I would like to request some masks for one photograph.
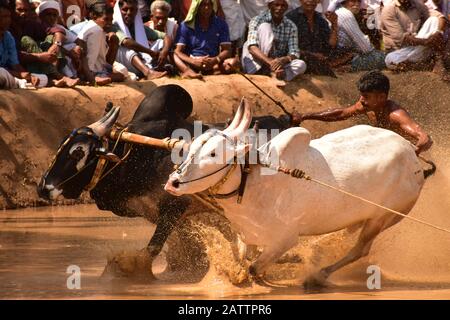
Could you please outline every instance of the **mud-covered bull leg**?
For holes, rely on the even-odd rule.
[[[167,195],[162,198],[158,204],[159,215],[156,223],[157,227],[147,247],[148,252],[152,260],[160,253],[162,249],[164,244],[176,225],[178,221],[182,215],[186,210],[190,203],[190,200],[182,197],[180,198],[168,195]]]

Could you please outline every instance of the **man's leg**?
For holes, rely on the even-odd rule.
[[[284,67],[285,74],[285,78],[283,78],[287,81],[291,81],[292,80],[299,75],[305,73],[307,67],[305,62],[299,59],[295,59],[292,61]]]
[[[272,46],[274,38],[273,32],[270,23],[263,23],[258,27],[257,34],[258,34],[259,46],[258,46],[262,53],[269,57]],[[243,48],[242,58],[242,62],[243,68],[245,73],[252,74],[256,73],[262,69],[262,65],[254,59],[248,50],[248,45],[246,41]]]
[[[159,72],[151,70],[144,62],[140,57],[137,52],[134,51],[121,46],[117,52],[116,61],[125,66],[127,70],[134,73],[139,76],[144,76],[147,80],[159,78],[165,76],[167,72]]]
[[[187,79],[202,79],[203,77],[201,74],[196,72],[190,68],[190,66],[183,61],[178,57],[176,53],[174,53],[173,57],[175,65],[180,72],[181,73],[181,77]]]
[[[385,68],[385,54],[378,50],[372,50],[371,52],[364,54],[359,54],[353,58],[351,64],[353,72],[362,71],[377,70],[375,69],[381,70]]]

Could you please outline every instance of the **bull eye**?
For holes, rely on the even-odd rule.
[[[70,155],[71,158],[78,162],[79,161],[85,156],[85,152],[84,152],[82,147],[80,146],[76,148]]]

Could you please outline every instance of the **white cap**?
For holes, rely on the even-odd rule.
[[[57,1],[51,0],[47,0],[45,1],[41,1],[39,5],[36,10],[36,12],[38,15],[44,11],[48,9],[54,9],[58,11],[59,15],[61,15],[60,6],[60,5]]]

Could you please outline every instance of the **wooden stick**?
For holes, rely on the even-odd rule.
[[[120,141],[148,146],[165,149],[167,150],[171,150],[175,148],[187,148],[188,144],[183,140],[167,138],[162,139],[154,138],[136,134],[135,133],[125,132],[121,133],[121,130],[114,128],[109,132],[109,137],[114,140],[120,139]]]

